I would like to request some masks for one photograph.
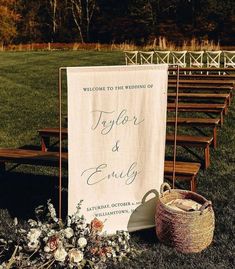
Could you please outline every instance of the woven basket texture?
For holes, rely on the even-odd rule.
[[[184,190],[169,190],[162,192],[158,200],[157,205],[155,218],[156,228],[156,233],[159,241],[167,245],[174,247],[178,251],[184,253],[195,253],[200,252],[210,245],[212,241],[214,232],[215,223],[214,212],[210,202],[206,200],[203,196],[193,192]],[[171,201],[177,199],[191,199],[203,205],[208,205],[207,207],[203,207],[201,211],[187,212],[181,212],[174,209],[167,205],[166,204]]]

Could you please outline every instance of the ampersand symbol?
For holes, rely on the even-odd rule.
[[[118,139],[112,149],[113,152],[118,152],[119,150],[119,142],[120,142]]]

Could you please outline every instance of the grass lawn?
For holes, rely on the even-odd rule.
[[[37,129],[45,127],[58,127],[58,96],[57,92],[58,68],[62,66],[78,66],[111,65],[124,64],[123,52],[62,51],[52,51],[50,52],[6,52],[0,53],[0,147],[39,147],[40,143],[37,133]],[[159,243],[153,230],[139,232],[132,234],[132,241],[142,249],[142,254],[129,262],[124,262],[114,268],[172,268],[189,269],[193,268],[202,269],[222,269],[233,268],[235,263],[234,258],[235,249],[234,245],[234,234],[235,222],[234,218],[235,164],[235,100],[230,107],[223,126],[218,132],[218,148],[211,151],[211,165],[207,171],[201,171],[198,180],[198,192],[213,202],[216,220],[215,234],[212,245],[202,253],[186,255],[178,253],[172,249]],[[35,207],[41,204],[45,204],[47,199],[51,197],[56,205],[58,189],[57,182],[58,169],[22,165],[14,168],[10,173],[0,176],[0,209],[7,208],[12,216],[25,219],[34,217],[33,211]],[[196,160],[193,156],[179,148],[178,156],[185,159]],[[66,114],[66,94],[64,90],[63,110]],[[0,218],[0,233],[2,231]],[[66,197],[66,191],[62,194]]]

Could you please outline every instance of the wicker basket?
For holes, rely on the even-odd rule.
[[[167,183],[163,183],[160,192],[161,194],[157,203],[156,216],[155,214],[156,230],[157,236],[160,242],[173,247],[178,251],[184,253],[193,253],[200,252],[211,244],[213,237],[215,223],[214,218],[214,213],[211,202],[194,192],[184,190],[172,189]],[[203,205],[201,206],[200,211],[186,212],[178,211],[165,204],[176,199],[191,199]],[[164,192],[166,186],[168,190]]]

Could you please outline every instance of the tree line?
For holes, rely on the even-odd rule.
[[[233,45],[235,40],[234,34],[235,30],[235,0],[124,0],[119,1],[115,0],[66,0],[0,0],[0,43],[5,44],[13,43],[60,42],[79,42],[86,43],[90,42],[113,43],[131,42],[137,44],[145,44],[152,41],[157,36],[164,36],[169,40],[178,43],[195,38],[200,41],[204,39],[218,41],[222,44]]]

